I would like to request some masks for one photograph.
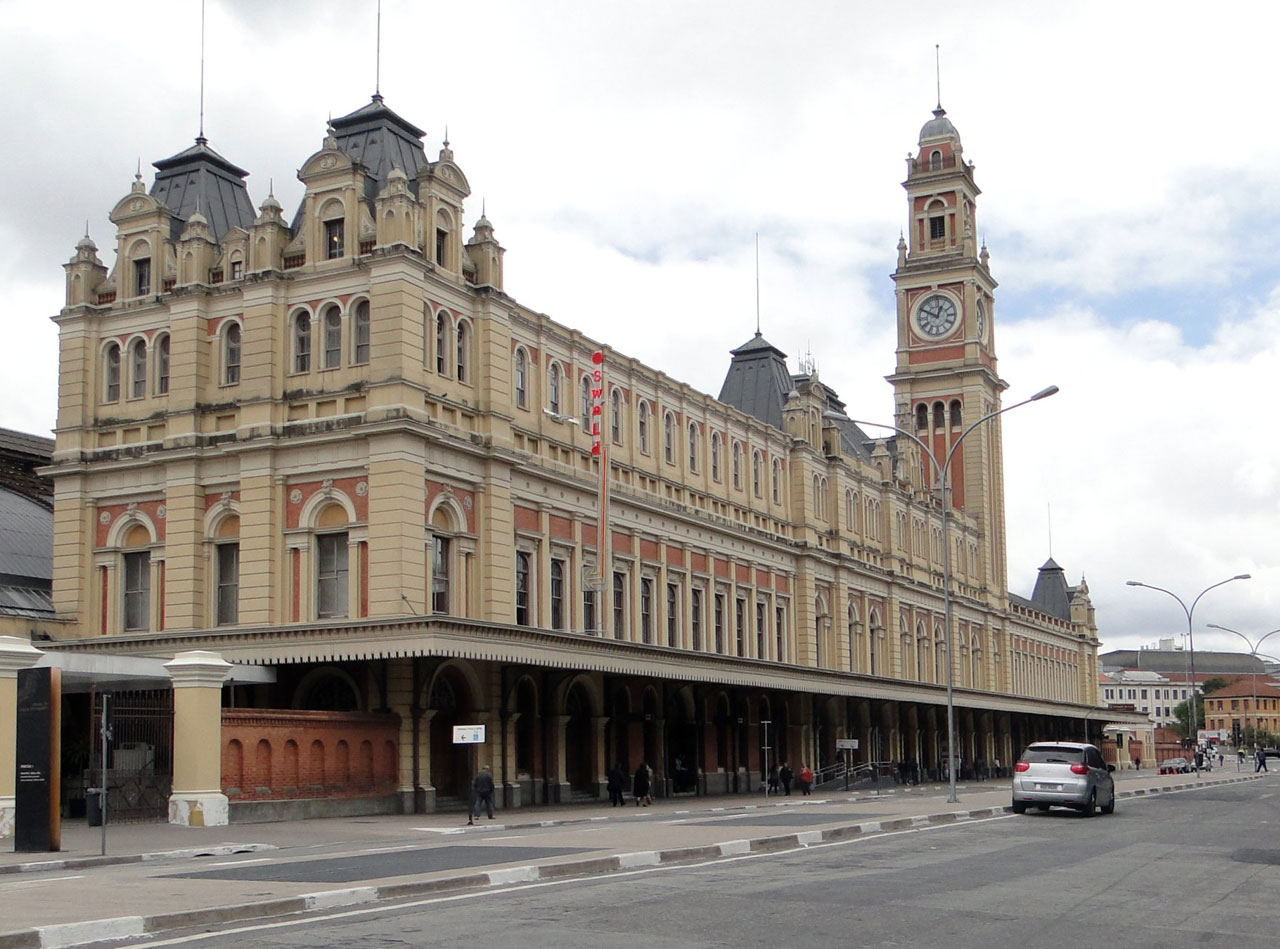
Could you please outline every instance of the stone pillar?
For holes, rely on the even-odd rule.
[[[16,786],[17,672],[34,665],[43,653],[21,637],[0,636],[0,839],[12,837],[14,833]]]
[[[169,801],[169,823],[187,826],[221,826],[229,823],[228,800],[221,787],[221,686],[231,667],[219,654],[211,651],[196,650],[177,654],[173,660],[165,664],[173,681],[174,695],[173,766],[173,788]]]

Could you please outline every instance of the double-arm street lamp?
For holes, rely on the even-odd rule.
[[[855,424],[892,430],[908,438],[919,447],[932,464],[941,511],[941,535],[943,551],[943,579],[945,636],[944,640],[947,662],[947,769],[949,776],[949,804],[958,802],[956,786],[957,771],[956,736],[954,706],[954,668],[952,638],[951,564],[948,532],[949,526],[949,514],[946,490],[947,477],[957,450],[966,436],[987,421],[1013,409],[1052,396],[1059,391],[1059,386],[1051,385],[1026,399],[987,414],[970,424],[951,445],[941,464],[927,444],[911,432],[893,425],[848,418],[838,413],[828,413],[826,417]]]
[[[1215,629],[1235,634],[1244,640],[1250,648],[1250,655],[1257,661],[1261,655],[1259,651],[1263,643],[1271,636],[1280,633],[1280,627],[1260,636],[1256,643],[1243,633],[1234,629],[1216,624],[1207,624],[1207,628]],[[1258,698],[1257,693],[1257,675],[1255,666],[1252,676],[1252,696],[1254,716],[1255,740],[1259,729]]]
[[[1195,608],[1201,598],[1211,590],[1235,580],[1246,580],[1251,578],[1250,574],[1244,573],[1222,580],[1207,587],[1199,593],[1188,607],[1183,600],[1170,590],[1135,580],[1126,580],[1126,585],[1152,589],[1170,596],[1182,607],[1187,619],[1187,628],[1189,663],[1189,719],[1190,725],[1189,736],[1192,742],[1193,753],[1198,746],[1198,717],[1196,707],[1196,698],[1193,633],[1192,620]]]

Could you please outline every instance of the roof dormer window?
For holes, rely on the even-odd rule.
[[[344,221],[340,218],[324,221],[324,235],[326,259],[337,259],[344,256]]]
[[[149,257],[133,260],[134,275],[135,296],[145,296],[151,293],[151,261]]]

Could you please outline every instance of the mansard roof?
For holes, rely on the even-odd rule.
[[[731,351],[732,359],[718,398],[722,402],[728,404],[778,430],[783,428],[782,409],[788,394],[793,389],[792,379],[785,362],[786,354],[769,343],[757,331],[754,337],[746,343]]]
[[[386,185],[388,175],[397,168],[409,177],[411,190],[417,195],[415,176],[419,169],[428,163],[422,139],[426,133],[409,122],[385,105],[382,96],[375,93],[370,103],[330,123],[339,149],[366,168],[365,198],[371,203]]]
[[[158,172],[150,194],[165,204],[175,216],[171,226],[171,238],[178,240],[188,218],[198,209],[206,219],[215,242],[221,242],[225,234],[233,228],[248,229],[255,219],[255,212],[244,181],[249,173],[230,162],[207,145],[207,139],[202,135],[196,138],[194,145],[171,157],[152,163]]]

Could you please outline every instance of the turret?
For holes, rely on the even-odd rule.
[[[99,288],[107,276],[107,269],[97,255],[97,247],[90,237],[86,227],[86,235],[77,243],[74,256],[63,266],[66,273],[66,306],[72,306],[96,303]]]

